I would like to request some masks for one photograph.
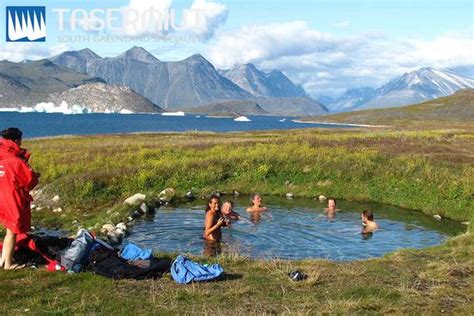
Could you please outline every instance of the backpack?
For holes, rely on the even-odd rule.
[[[79,272],[84,269],[82,268],[88,265],[89,254],[92,247],[94,243],[94,238],[89,232],[82,228],[79,232],[76,238],[70,245],[67,249],[64,250],[61,256],[61,266],[65,268],[68,272]]]

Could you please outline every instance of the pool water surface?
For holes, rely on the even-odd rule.
[[[321,258],[340,261],[379,257],[389,252],[404,248],[422,248],[442,244],[448,237],[462,233],[465,229],[460,223],[447,220],[438,221],[420,212],[405,210],[386,205],[353,203],[344,201],[338,201],[338,211],[335,218],[329,219],[324,213],[325,203],[309,199],[288,199],[273,197],[264,197],[263,199],[269,211],[258,214],[247,213],[245,210],[249,203],[249,199],[245,198],[234,199],[234,210],[243,217],[230,226],[222,228],[222,252],[237,252],[253,258],[268,259],[272,258],[291,259]],[[176,206],[157,209],[155,214],[138,220],[126,240],[145,248],[151,248],[155,251],[202,255],[206,248],[206,243],[203,238],[205,200],[200,200]],[[374,214],[374,218],[380,228],[371,235],[361,234],[362,228],[360,214],[363,209],[370,209]]]

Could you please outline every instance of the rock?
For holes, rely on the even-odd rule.
[[[233,192],[233,195],[237,197],[238,196],[241,194],[237,191],[235,189]]]
[[[327,197],[323,195],[319,195],[318,198],[318,200],[322,202],[328,199],[327,198]]]
[[[172,202],[175,197],[176,193],[175,189],[171,188],[166,188],[166,189],[160,192],[158,197],[159,197],[160,202],[164,203],[169,202],[167,203]]]
[[[76,225],[80,222],[77,220],[73,220],[72,223],[74,225]]]
[[[38,211],[42,210],[42,207],[38,206],[37,208],[36,206],[36,211]]]
[[[36,208],[36,205],[35,204],[31,204],[30,206],[30,210],[31,208],[32,210]]]
[[[119,236],[122,237],[126,235],[126,231],[119,228],[117,228],[114,233]]]
[[[140,206],[140,207],[139,211],[143,214],[147,214],[151,213],[151,209],[150,208],[146,203],[142,203]]]
[[[53,213],[58,213],[63,211],[61,207],[60,207],[53,209]]]
[[[107,224],[103,225],[101,229],[101,233],[106,234],[108,234],[114,231],[115,231],[116,227],[112,224]]]
[[[109,215],[113,213],[115,211],[112,209],[110,209],[106,211],[106,214]]]
[[[433,218],[439,221],[443,218],[439,215],[437,214],[433,216]]]
[[[289,187],[293,184],[292,183],[290,180],[286,180],[285,182],[285,186],[288,187]]]
[[[221,192],[218,190],[214,191],[213,191],[211,195],[214,195],[220,197],[221,196]]]
[[[131,205],[136,205],[142,202],[146,199],[146,195],[139,193],[136,194],[128,198],[124,201],[124,204]]]
[[[110,244],[113,245],[118,245],[122,243],[122,236],[114,232],[111,232],[107,234],[107,238]]]
[[[124,230],[122,231],[126,231],[128,230],[127,225],[123,222],[119,222],[121,223],[116,224],[116,228],[119,229]]]
[[[34,226],[30,226],[30,230],[33,231],[37,230],[36,229],[36,227]]]
[[[196,198],[195,197],[194,193],[190,190],[191,191],[186,192],[185,196],[188,200],[192,200]]]
[[[469,226],[470,224],[470,222],[468,221],[464,221],[466,222],[461,222],[461,224]]]
[[[133,211],[132,215],[131,213],[132,220],[138,218],[143,214],[141,213],[137,210],[136,210],[134,211]]]
[[[292,199],[293,197],[293,193],[290,192],[286,194],[286,198],[288,199]]]
[[[52,199],[52,201],[56,203],[59,202],[60,198],[59,195],[55,195]]]

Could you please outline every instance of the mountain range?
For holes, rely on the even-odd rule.
[[[304,99],[309,98],[302,88],[293,84],[282,72],[274,70],[267,73],[259,70],[253,65],[249,64],[237,66],[229,70],[218,70],[199,53],[180,61],[168,62],[161,61],[141,47],[134,47],[115,57],[102,58],[89,49],[66,52],[49,59],[54,63],[91,76],[100,78],[110,84],[115,84],[129,87],[152,102],[169,111],[189,109],[226,101],[251,100],[262,97],[267,98],[296,97],[302,99],[293,99],[292,103],[314,104],[314,113],[327,113],[326,109],[317,102]]]
[[[404,74],[390,81],[377,89],[366,87],[348,90],[345,94],[335,99],[326,99],[328,108],[333,112],[339,112],[369,109],[395,107],[418,103],[424,101],[450,95],[462,89],[474,88],[474,79],[467,77],[455,72],[456,69],[464,73],[468,74],[472,67],[465,67],[450,69],[422,68],[418,70]]]

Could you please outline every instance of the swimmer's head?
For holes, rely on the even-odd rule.
[[[373,214],[372,212],[368,210],[364,210],[361,214],[361,218],[364,222],[368,220],[369,221],[373,221]]]
[[[333,198],[329,198],[328,201],[328,208],[331,209],[336,209],[336,200]]]
[[[211,195],[211,196],[208,201],[206,207],[206,212],[210,210],[213,210],[218,211],[220,207],[220,200],[219,196],[215,195]]]
[[[260,194],[257,193],[253,195],[251,199],[251,202],[253,206],[260,206],[261,202],[261,198]]]
[[[225,201],[222,205],[221,211],[223,215],[229,215],[233,210],[233,202],[231,201]]]

